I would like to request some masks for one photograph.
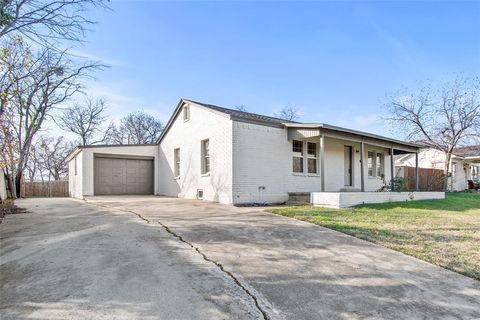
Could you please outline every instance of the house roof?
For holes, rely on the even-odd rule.
[[[456,155],[463,157],[476,157],[480,156],[480,145],[470,145],[472,146],[467,146],[463,147],[455,148],[453,153]]]
[[[160,143],[164,136],[165,136],[184,103],[190,103],[230,117],[232,120],[252,123],[283,128],[287,127],[296,128],[321,128],[370,138],[377,139],[415,148],[419,148],[418,144],[406,142],[369,133],[339,127],[321,123],[301,123],[276,117],[272,117],[228,108],[218,106],[187,99],[181,99],[178,104],[172,116],[169,120],[156,143]]]
[[[157,141],[157,143],[161,143],[160,142],[166,134],[173,123],[181,108],[184,103],[190,103],[209,110],[218,113],[225,115],[229,117],[233,120],[239,121],[250,122],[270,126],[279,127],[283,127],[283,123],[288,122],[288,120],[247,112],[231,109],[214,105],[204,103],[188,99],[181,99],[178,104],[173,114],[167,123],[165,127]]]
[[[294,123],[288,122],[283,124],[287,127],[300,128],[317,128],[330,130],[340,132],[356,135],[358,136],[371,138],[390,142],[398,144],[412,147],[416,148],[420,148],[422,146],[412,142],[407,142],[391,138],[370,133],[361,131],[354,130],[346,128],[331,125],[322,123]]]
[[[249,121],[259,122],[263,122],[268,123],[274,125],[282,125],[287,122],[292,122],[290,120],[273,117],[242,111],[218,106],[204,103],[191,100],[183,99],[184,101],[193,103],[204,107],[210,109],[223,113],[227,114],[231,116],[237,120],[241,120],[241,119]]]

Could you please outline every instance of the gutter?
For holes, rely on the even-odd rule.
[[[95,148],[101,148],[122,147],[132,147],[153,146],[157,146],[159,145],[155,143],[153,144],[125,144],[105,145],[107,144],[99,145],[93,145],[77,146],[66,159],[69,161],[77,155],[84,149]]]

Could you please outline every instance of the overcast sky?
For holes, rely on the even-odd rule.
[[[388,1],[347,2],[343,1],[280,1],[153,1],[110,1],[112,10],[92,12],[98,23],[88,35],[86,45],[74,49],[77,54],[94,59],[100,59],[111,65],[110,69],[96,74],[97,80],[89,85],[89,93],[107,98],[110,114],[117,119],[131,111],[142,109],[166,121],[181,97],[227,107],[244,104],[249,111],[269,115],[287,105],[297,106],[303,115],[300,121],[325,123],[393,136],[378,120],[386,95],[406,87],[415,87],[419,80],[443,81],[459,73],[480,75],[480,2]]]

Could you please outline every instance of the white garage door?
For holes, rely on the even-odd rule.
[[[94,158],[94,195],[148,195],[153,194],[153,184],[154,178],[153,159],[147,158],[129,158],[120,156],[102,155],[103,156],[96,155]]]

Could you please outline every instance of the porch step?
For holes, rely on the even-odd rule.
[[[290,192],[292,193],[288,193],[289,197],[289,199],[287,202],[287,204],[297,205],[301,205],[310,204],[310,193],[308,192]]]
[[[340,192],[361,192],[361,189],[355,188],[344,188],[340,189]]]

